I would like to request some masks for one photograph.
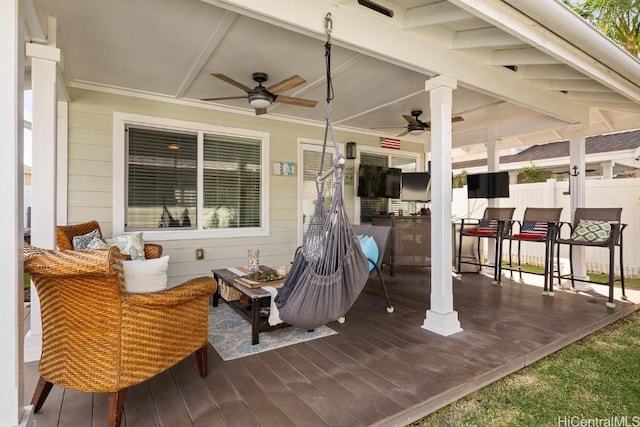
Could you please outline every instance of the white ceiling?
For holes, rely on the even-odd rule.
[[[593,134],[640,128],[640,62],[603,40],[572,15],[569,26],[563,13],[572,13],[556,0],[534,2],[487,0],[478,7],[472,0],[381,0],[377,2],[395,11],[392,19],[361,6],[354,0],[134,0],[41,0],[45,13],[58,19],[57,45],[62,49],[65,82],[69,85],[104,90],[123,90],[185,100],[203,105],[232,107],[240,111],[253,112],[246,99],[204,102],[202,98],[244,95],[240,89],[209,75],[218,72],[253,88],[252,73],[261,71],[270,75],[266,87],[296,74],[307,82],[281,94],[319,101],[314,109],[275,103],[265,117],[286,117],[323,123],[326,92],[324,44],[324,16],[330,10],[333,20],[331,66],[335,96],[332,114],[334,125],[386,136],[398,135],[407,124],[402,115],[421,108],[423,121],[429,120],[429,95],[424,90],[425,80],[445,72],[458,80],[458,89],[453,92],[453,115],[462,115],[465,121],[453,124],[453,144],[468,153],[483,152],[486,139],[497,138],[502,148],[528,145],[565,138],[567,124],[586,121],[586,133]],[[423,144],[428,134],[418,137],[407,135],[403,140]],[[612,54],[616,63],[607,63]]]

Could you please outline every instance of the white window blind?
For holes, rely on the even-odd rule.
[[[170,227],[193,228],[193,221],[196,216],[197,198],[197,134],[176,132],[129,126],[126,129],[128,145],[127,192],[126,230],[143,230]]]
[[[203,178],[204,194],[204,225],[205,229],[260,227],[261,215],[261,141],[255,139],[204,134],[204,141]]]

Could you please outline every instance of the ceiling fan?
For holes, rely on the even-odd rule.
[[[412,110],[410,115],[401,115],[408,123],[405,130],[396,136],[403,136],[407,134],[416,135],[420,135],[426,131],[430,129],[430,122],[424,122],[419,119],[419,117],[422,113],[422,110]],[[453,123],[459,122],[464,120],[462,116],[455,116],[451,118]],[[389,129],[389,127],[385,127],[384,129]],[[377,129],[383,129],[382,127]]]
[[[222,74],[216,73],[212,73],[211,75],[247,92],[245,96],[222,97],[206,98],[201,100],[205,101],[209,101],[247,98],[251,106],[255,108],[256,115],[267,114],[267,108],[275,102],[286,104],[308,107],[314,107],[317,103],[317,101],[281,95],[279,94],[307,82],[298,75],[294,75],[280,82],[268,87],[261,85],[269,79],[267,73],[257,72],[252,75],[253,80],[259,84],[253,89]]]

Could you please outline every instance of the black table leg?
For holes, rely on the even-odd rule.
[[[255,345],[259,343],[259,325],[260,305],[259,300],[255,299],[251,301],[252,309],[252,345]]]

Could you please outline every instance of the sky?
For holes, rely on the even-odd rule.
[[[31,130],[24,128],[24,164],[32,167],[32,143]],[[24,93],[24,120],[30,122],[32,121],[32,91],[27,89]]]

